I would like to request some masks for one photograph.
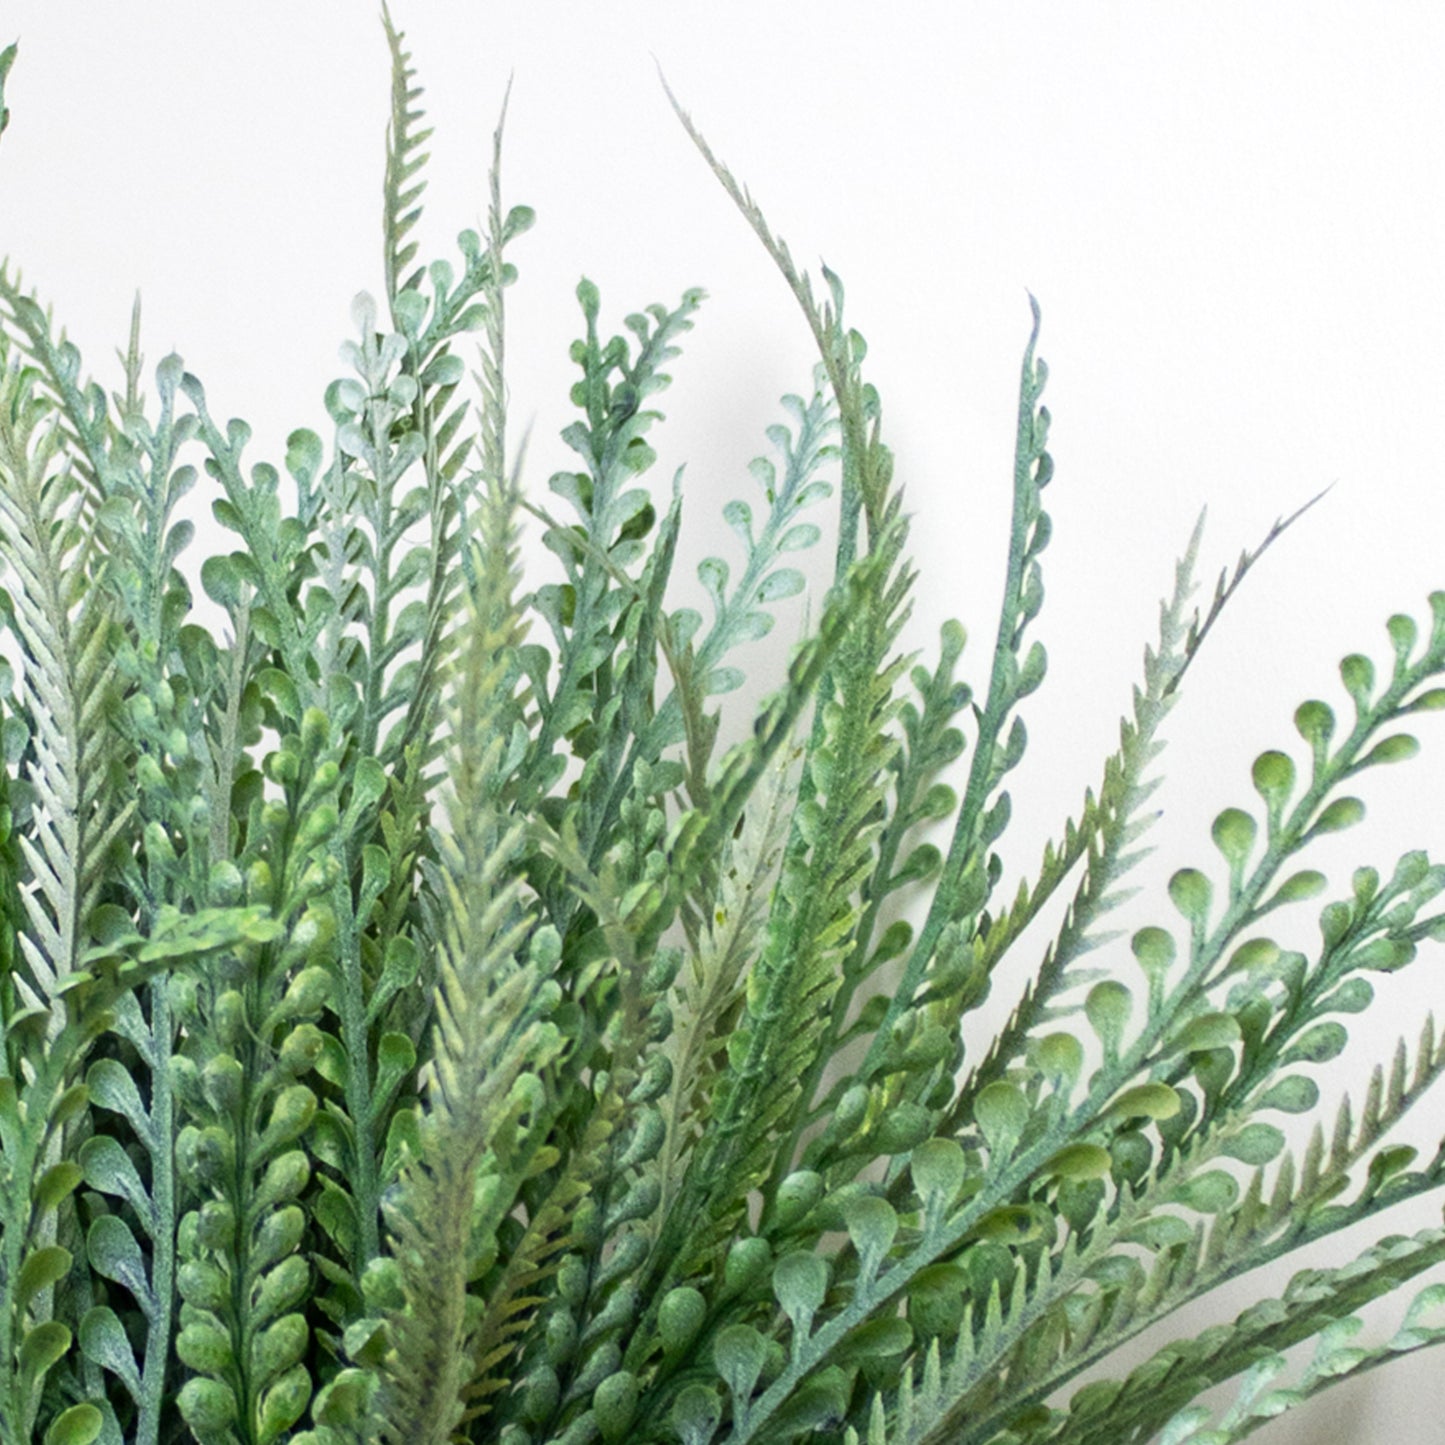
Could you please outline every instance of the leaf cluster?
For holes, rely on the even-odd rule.
[[[324,391],[330,434],[292,431],[280,465],[252,458],[247,424],[224,419],[177,355],[161,360],[147,401],[138,307],[117,392],[107,393],[14,269],[0,267],[0,613],[7,652],[0,688],[0,1438],[57,1445],[680,1442],[984,1445],[1223,1444],[1336,1381],[1441,1340],[1439,1284],[1418,1292],[1389,1342],[1362,1345],[1357,1310],[1445,1260],[1445,1229],[1385,1238],[1120,1374],[1065,1388],[1207,1290],[1445,1185],[1445,1151],[1425,1158],[1393,1132],[1445,1069],[1434,1020],[1375,1067],[1363,1093],[1321,1110],[1321,1084],[1376,987],[1445,937],[1445,867],[1416,850],[1332,887],[1311,848],[1361,819],[1367,773],[1413,756],[1419,718],[1445,705],[1445,592],[1423,620],[1392,616],[1383,663],[1352,653],[1339,666],[1347,706],[1303,702],[1294,743],[1261,753],[1238,797],[1132,930],[1112,929],[1152,820],[1164,731],[1188,668],[1247,572],[1293,517],[1222,576],[1203,615],[1193,603],[1200,530],[1188,539],[1112,754],[1022,885],[1003,895],[1011,786],[1028,750],[1023,708],[1048,671],[1039,629],[1053,475],[1037,304],[1020,374],[1006,579],[991,649],[971,682],[956,621],[927,658],[901,650],[916,578],[882,408],[835,274],[813,283],[681,110],[681,121],[778,266],[818,346],[817,370],[777,423],[699,576],[711,615],[670,603],[684,494],[656,480],[653,428],[703,293],[631,313],[611,335],[597,287],[582,281],[568,469],[528,500],[507,434],[506,300],[530,210],[502,207],[497,126],[484,229],[461,232],[454,258],[416,265],[429,131],[405,39],[383,13],[392,66],[380,298],[357,297],[344,375]],[[765,636],[805,581],[794,556],[821,543],[828,498],[838,502],[833,574],[778,686],[725,749],[721,701],[744,681],[736,649]],[[969,1055],[963,1025],[1012,960],[1028,978],[1003,1027]],[[204,478],[221,543],[192,569],[193,527],[176,508]],[[555,567],[531,588],[518,556],[522,526],[538,525]],[[1241,1393],[1217,1418],[1196,1397],[1234,1378]],[[1309,948],[1282,925],[1310,904],[1319,924]],[[223,621],[202,625],[196,586]]]

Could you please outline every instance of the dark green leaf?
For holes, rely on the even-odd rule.
[[[910,1173],[914,1187],[924,1205],[926,1214],[931,1218],[940,1218],[946,1214],[962,1188],[966,1172],[966,1164],[962,1148],[955,1140],[938,1138],[924,1141],[913,1148],[909,1163]]]
[[[1369,658],[1359,654],[1352,654],[1343,658],[1340,664],[1340,673],[1343,684],[1355,703],[1357,710],[1363,712],[1368,710],[1374,683],[1374,667]]]
[[[1295,770],[1293,762],[1288,755],[1277,751],[1268,751],[1258,756],[1253,764],[1252,777],[1255,788],[1265,800],[1272,817],[1278,816],[1293,790],[1295,779]]]
[[[134,1163],[114,1136],[99,1134],[87,1139],[80,1152],[80,1163],[87,1184],[100,1192],[123,1198],[135,1209],[150,1232],[155,1226],[153,1205]]]
[[[32,1194],[35,1219],[44,1219],[76,1188],[82,1178],[81,1168],[72,1161],[63,1160],[45,1171],[35,1185]]]
[[[416,1065],[416,1051],[409,1036],[393,1031],[389,1031],[383,1034],[377,1048],[376,1078],[371,1099],[373,1118],[386,1118],[390,1102],[401,1082],[410,1076]]]
[[[681,1445],[710,1445],[721,1419],[723,1406],[715,1391],[695,1382],[680,1391],[668,1419]]]
[[[1341,797],[1328,804],[1316,820],[1310,831],[1312,835],[1324,834],[1344,830],[1362,821],[1365,815],[1365,806],[1360,799],[1353,797]]]
[[[1238,1197],[1239,1185],[1233,1177],[1221,1170],[1212,1170],[1189,1180],[1181,1192],[1181,1199],[1192,1208],[1202,1213],[1217,1214],[1231,1207]]]
[[[1257,1107],[1293,1114],[1306,1113],[1318,1103],[1320,1089],[1314,1081],[1303,1075],[1290,1075],[1278,1080],[1269,1087],[1261,1097]]]
[[[1066,1146],[1047,1163],[1046,1169],[1049,1174],[1059,1178],[1075,1181],[1081,1181],[1105,1177],[1109,1173],[1112,1161],[1108,1150],[1097,1144],[1082,1142]]]
[[[1242,870],[1253,849],[1257,833],[1257,824],[1252,816],[1240,809],[1232,808],[1223,811],[1216,818],[1212,826],[1212,838],[1234,874]]]
[[[1157,1081],[1131,1087],[1118,1096],[1109,1106],[1109,1112],[1124,1117],[1143,1117],[1155,1120],[1166,1120],[1176,1115],[1180,1109],[1180,1099],[1178,1093],[1168,1085]]]
[[[1238,1021],[1230,1013],[1210,1012],[1195,1017],[1187,1022],[1171,1040],[1171,1047],[1180,1052],[1194,1052],[1229,1047],[1240,1040],[1240,1029]]]
[[[848,1233],[859,1256],[859,1277],[865,1281],[871,1280],[891,1248],[897,1232],[899,1222],[896,1213],[886,1199],[865,1194],[848,1201],[843,1210]]]
[[[201,572],[202,587],[210,599],[229,610],[236,610],[241,604],[248,585],[231,557],[218,554],[209,557],[202,563]]]
[[[1065,1093],[1071,1090],[1082,1072],[1085,1060],[1082,1044],[1072,1034],[1054,1033],[1039,1040],[1032,1047],[1031,1054],[1035,1064],[1054,1087]]]
[[[684,1350],[692,1343],[703,1323],[706,1313],[706,1301],[698,1290],[689,1286],[680,1286],[671,1290],[663,1297],[658,1314],[658,1332],[663,1344],[664,1352],[670,1357]]]

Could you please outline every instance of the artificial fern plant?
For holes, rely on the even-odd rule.
[[[216,418],[200,381],[167,356],[146,399],[137,319],[115,394],[84,378],[78,354],[11,268],[0,270],[0,549],[7,574],[0,819],[0,1154],[0,1441],[258,1444],[841,1441],[871,1445],[1211,1445],[1239,1439],[1301,1397],[1441,1338],[1439,1285],[1415,1294],[1391,1340],[1362,1348],[1354,1311],[1445,1260],[1445,1228],[1385,1239],[1114,1378],[1098,1369],[1117,1348],[1215,1285],[1445,1184],[1445,1152],[1424,1160],[1388,1135],[1445,1066],[1432,1022],[1376,1069],[1365,1095],[1288,1144],[1281,1123],[1310,1114],[1376,972],[1398,970],[1445,930],[1445,870],[1417,851],[1334,890],[1308,860],[1312,842],[1359,819],[1356,775],[1415,753],[1407,718],[1445,705],[1445,592],[1424,624],[1393,616],[1384,668],[1355,653],[1340,664],[1350,715],[1309,700],[1295,714],[1302,743],[1257,758],[1252,799],[1220,811],[1198,867],[1175,872],[1150,924],[1125,937],[1106,930],[1149,823],[1163,726],[1192,658],[1261,547],[1194,608],[1195,533],[1179,566],[1115,753],[1026,886],[999,896],[1010,774],[1026,751],[1020,704],[1045,678],[1037,617],[1051,475],[1037,309],[1022,368],[1007,575],[997,634],[974,689],[960,678],[965,634],[950,622],[929,659],[898,652],[913,585],[902,496],[836,276],[821,300],[748,196],[682,120],[789,282],[821,358],[754,470],[760,494],[723,509],[739,547],[700,566],[712,616],[668,603],[683,499],[650,479],[649,429],[701,292],[604,328],[597,288],[583,281],[571,445],[579,466],[549,481],[559,515],[523,493],[505,422],[505,297],[527,209],[502,210],[495,141],[486,234],[462,233],[458,260],[415,264],[427,135],[409,55],[387,16],[393,79],[385,174],[384,298],[357,300],[349,373],[325,391],[333,434],[291,433],[281,473],[246,456],[248,427]],[[739,744],[722,750],[718,698],[743,681],[731,657],[804,582],[788,555],[817,545],[828,523],[837,553],[815,625]],[[960,1023],[1022,950],[1030,983],[988,1048],[965,1057]],[[225,544],[191,569],[178,502],[197,482],[197,452]],[[1309,950],[1280,946],[1270,914],[1325,896]],[[522,525],[538,526],[558,571],[527,591],[517,564]],[[1195,1397],[1239,1377],[1237,1401],[1218,1417]],[[1314,1358],[1289,1367],[1280,1351],[1310,1340]]]

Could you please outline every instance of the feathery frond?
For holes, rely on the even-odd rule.
[[[1321,1091],[1381,976],[1418,965],[1445,937],[1445,866],[1416,849],[1331,887],[1314,843],[1360,821],[1372,770],[1415,755],[1417,719],[1445,707],[1445,591],[1431,596],[1429,622],[1390,617],[1388,666],[1353,652],[1339,666],[1353,718],[1312,699],[1293,718],[1304,750],[1268,749],[1250,769],[1257,801],[1222,808],[1209,827],[1209,861],[1177,870],[1153,905],[1128,887],[1158,805],[1163,730],[1185,673],[1249,571],[1310,504],[1274,526],[1192,610],[1201,528],[1192,534],[1103,772],[1010,898],[998,897],[1027,702],[1047,673],[1038,620],[1053,468],[1036,302],[1019,380],[1007,567],[986,682],[969,678],[962,624],[946,621],[926,661],[900,650],[917,583],[883,408],[834,271],[814,282],[670,94],[687,134],[780,271],[818,348],[811,386],[791,396],[698,571],[711,614],[673,604],[673,568],[687,546],[682,471],[654,486],[656,410],[704,293],[605,323],[598,287],[584,279],[568,444],[576,463],[549,480],[561,514],[527,496],[509,444],[506,303],[530,209],[501,203],[502,103],[479,228],[460,233],[453,260],[420,261],[428,129],[410,48],[383,5],[391,72],[379,299],[358,295],[324,435],[298,427],[273,466],[174,354],[145,375],[138,299],[114,392],[84,378],[79,353],[7,263],[0,276],[0,960],[0,1437],[17,1445],[780,1445],[810,1437],[841,1445],[1221,1445],[1340,1380],[1441,1340],[1441,1287],[1429,1284],[1383,1343],[1366,1338],[1356,1313],[1445,1260],[1445,1231],[1384,1237],[1111,1379],[1118,1350],[1212,1290],[1445,1190],[1445,1153],[1404,1142],[1445,1069],[1434,1016],[1326,1111]],[[833,574],[774,689],[748,718],[728,719],[749,653],[808,586],[795,556],[824,539],[819,502],[837,497]],[[1003,1026],[966,1059],[964,1023],[1042,928],[1051,904],[1061,910]],[[204,482],[225,539],[195,566],[181,499]],[[550,574],[523,579],[521,522],[539,522]],[[1233,1379],[1238,1398],[1214,1414],[1195,1401]],[[1287,930],[1316,898],[1317,942]],[[1314,1341],[1314,1359],[1291,1368],[1280,1352]],[[221,619],[197,616],[197,584]]]
[[[430,127],[420,128],[424,113],[419,103],[423,90],[416,83],[410,52],[404,49],[404,36],[394,27],[388,7],[383,3],[382,18],[392,63],[391,115],[388,123],[384,185],[385,283],[394,328],[400,329],[395,303],[400,292],[419,288],[425,268],[406,272],[417,254],[419,242],[408,237],[422,214],[421,197],[427,183],[420,176],[430,156],[423,148],[434,132]]]

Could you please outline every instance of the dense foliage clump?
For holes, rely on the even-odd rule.
[[[1289,1147],[1282,1124],[1310,1112],[1376,973],[1400,970],[1445,929],[1445,869],[1415,851],[1334,891],[1306,857],[1314,840],[1360,819],[1359,775],[1415,753],[1411,716],[1445,705],[1445,592],[1424,623],[1391,617],[1385,665],[1345,657],[1346,716],[1310,700],[1295,715],[1301,742],[1255,760],[1254,796],[1217,814],[1207,860],[1174,873],[1150,923],[1125,936],[1105,931],[1148,824],[1162,729],[1193,656],[1258,550],[1193,607],[1196,534],[1178,568],[1115,751],[1024,887],[1000,897],[1009,779],[1027,746],[1019,706],[1045,677],[1038,615],[1051,466],[1036,313],[1022,368],[1007,575],[996,639],[975,689],[960,678],[965,634],[951,621],[927,660],[898,651],[913,589],[907,517],[836,276],[821,300],[748,196],[682,120],[788,280],[821,358],[753,469],[758,493],[726,505],[733,555],[700,564],[711,616],[669,604],[683,500],[651,479],[653,407],[702,295],[647,309],[609,337],[595,286],[581,283],[572,470],[550,478],[558,514],[524,498],[507,450],[504,305],[526,208],[502,209],[495,154],[485,235],[464,231],[456,259],[415,265],[427,135],[408,53],[388,18],[394,78],[385,175],[385,296],[356,302],[348,373],[325,391],[332,433],[292,432],[281,471],[249,456],[246,423],[218,420],[200,380],[166,356],[145,399],[137,320],[117,394],[85,379],[78,354],[12,269],[0,269],[0,615],[7,637],[0,736],[0,1440],[238,1445],[835,1441],[858,1445],[1219,1445],[1325,1386],[1441,1338],[1439,1285],[1416,1294],[1387,1344],[1361,1346],[1354,1311],[1445,1259],[1445,1228],[1386,1239],[1119,1376],[1063,1387],[1212,1286],[1445,1184],[1445,1164],[1388,1139],[1445,1065],[1432,1021],[1376,1069],[1365,1093]],[[721,749],[717,698],[741,684],[734,650],[765,635],[836,515],[836,565],[814,627],[738,745]],[[965,1057],[961,1024],[1031,925],[1062,914],[1014,1009],[985,1050]],[[226,542],[191,571],[178,501],[203,479]],[[556,576],[527,591],[517,561],[523,513],[540,523]],[[1271,914],[1325,896],[1311,950],[1281,946]],[[1218,1418],[1193,1400],[1238,1376],[1238,1401]],[[1279,1351],[1309,1340],[1313,1359],[1291,1368]],[[197,583],[224,626],[198,623]]]

